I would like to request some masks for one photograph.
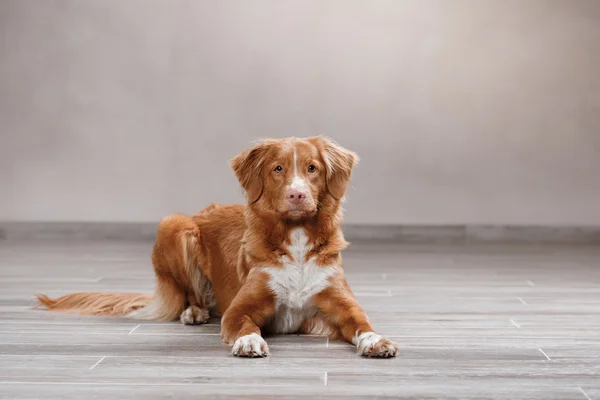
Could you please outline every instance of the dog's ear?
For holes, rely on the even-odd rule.
[[[326,166],[326,182],[329,193],[337,200],[341,200],[345,194],[347,186],[350,180],[353,168],[359,160],[357,154],[342,147],[332,140],[326,137],[319,136],[316,139],[320,144],[323,159]]]
[[[267,141],[263,141],[253,147],[242,152],[231,160],[230,164],[239,182],[246,194],[246,198],[249,204],[252,204],[259,200],[263,191],[263,165],[267,151],[271,144]]]

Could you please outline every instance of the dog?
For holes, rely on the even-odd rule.
[[[180,320],[183,324],[201,324],[207,322],[211,314],[221,317],[221,339],[231,347],[232,355],[240,357],[265,357],[271,353],[261,333],[280,334],[292,333],[324,335],[352,343],[361,356],[385,358],[397,356],[399,345],[376,333],[348,285],[342,267],[341,251],[348,246],[341,229],[342,215],[341,203],[358,156],[325,136],[305,138],[264,139],[232,159],[230,164],[245,194],[247,205],[211,205],[194,215],[173,214],[164,218],[159,223],[152,258],[156,279],[155,295],[119,293],[74,293],[55,299],[37,294],[38,302],[49,310],[100,315],[124,315],[135,318],[162,321]]]

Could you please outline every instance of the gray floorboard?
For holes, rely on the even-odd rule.
[[[154,281],[150,260],[151,242],[114,242],[0,241],[0,399],[88,399],[235,398],[277,399],[298,397],[311,398],[519,399],[600,400],[600,249],[591,247],[496,245],[411,245],[355,243],[344,255],[348,280],[377,330],[401,343],[402,353],[394,360],[360,359],[349,345],[321,337],[292,335],[267,338],[273,355],[268,359],[250,360],[233,358],[220,340],[218,319],[202,326],[183,326],[177,323],[151,323],[122,318],[76,316],[31,309],[33,293],[42,292],[56,296],[75,291],[123,291],[152,292]]]

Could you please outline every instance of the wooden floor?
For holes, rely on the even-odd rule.
[[[119,291],[152,292],[153,274],[149,259],[152,243],[111,243],[107,242],[41,243],[0,241],[0,399],[91,399],[225,398],[242,395],[246,398],[380,397],[426,399],[600,399],[600,248],[506,246],[484,247],[354,244],[345,254],[346,271],[352,287],[378,331],[396,339],[402,346],[400,357],[390,360],[361,359],[350,346],[319,337],[283,336],[268,339],[272,356],[265,359],[236,359],[220,341],[218,321],[202,326],[190,327],[172,323],[148,323],[123,319],[65,315],[31,309],[33,292],[61,295],[73,291]]]

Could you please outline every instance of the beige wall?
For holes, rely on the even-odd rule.
[[[297,1],[1,0],[0,15],[0,220],[78,220],[153,221],[173,211],[194,212],[211,201],[236,202],[242,197],[226,161],[256,137],[327,134],[362,155],[347,205],[347,222],[427,224],[478,223],[517,224],[600,224],[600,0],[483,0]]]

